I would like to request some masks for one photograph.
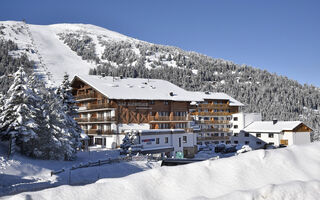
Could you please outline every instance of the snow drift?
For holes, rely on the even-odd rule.
[[[234,157],[217,160],[210,160],[182,166],[172,167],[163,167],[131,175],[126,177],[113,179],[103,179],[92,184],[84,186],[62,186],[35,192],[23,193],[9,197],[4,197],[4,199],[112,199],[320,199],[320,142],[307,145],[299,146],[294,146],[287,148],[275,150],[260,150],[247,153]]]

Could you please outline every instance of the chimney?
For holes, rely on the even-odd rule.
[[[101,73],[101,76],[104,77],[105,77],[105,73]]]
[[[169,96],[174,96],[174,93],[172,92],[168,93],[171,95]]]
[[[275,125],[278,121],[278,120],[274,118],[272,121],[273,121],[273,125]]]

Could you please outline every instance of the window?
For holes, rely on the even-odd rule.
[[[95,145],[102,145],[102,138],[95,138]]]
[[[226,144],[231,144],[231,142],[230,141],[226,141]]]
[[[167,123],[160,123],[159,126],[160,129],[168,129],[169,128],[169,124]]]
[[[245,144],[248,145],[249,143],[249,141],[245,141]]]
[[[256,137],[261,138],[261,133],[257,133],[256,136]]]
[[[168,137],[165,137],[165,143],[168,143]]]
[[[274,145],[274,143],[272,142],[267,143],[270,145]]]
[[[238,133],[234,133],[234,137],[238,137]]]
[[[179,147],[181,147],[181,138],[179,136]]]
[[[224,137],[224,133],[221,133],[221,136]]]
[[[158,141],[160,141],[159,138],[156,138],[156,144],[157,144],[161,143]]]
[[[234,121],[238,121],[238,117],[234,117]]]
[[[150,105],[154,105],[156,103],[153,101],[154,100],[150,101]]]
[[[164,105],[168,105],[168,101],[164,101]]]
[[[249,133],[245,132],[244,135],[245,137],[249,137]]]
[[[183,143],[187,143],[187,136],[183,136]]]
[[[274,134],[273,133],[269,133],[268,137],[271,138],[275,137],[274,136]]]
[[[261,141],[257,141],[256,143],[257,145],[261,145],[262,144]]]
[[[234,129],[237,129],[238,127],[238,125],[234,125]]]
[[[220,143],[226,143],[224,141],[220,141]]]
[[[237,142],[235,139],[234,144],[238,144],[238,140]]]
[[[219,133],[214,133],[214,136],[219,136]]]

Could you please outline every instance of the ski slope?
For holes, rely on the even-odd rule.
[[[0,39],[3,38],[7,40],[11,40],[18,44],[19,50],[11,53],[16,56],[26,54],[29,59],[35,61],[37,69],[36,69],[47,80],[49,85],[59,85],[63,79],[64,74],[68,73],[71,80],[75,74],[83,75],[87,75],[90,69],[96,67],[97,64],[84,60],[73,51],[61,40],[59,38],[58,34],[63,33],[84,33],[92,38],[93,42],[95,45],[98,57],[101,57],[104,50],[104,45],[100,44],[98,38],[102,38],[103,41],[127,41],[134,42],[138,40],[120,34],[100,27],[88,24],[65,24],[43,25],[33,25],[15,21],[1,21],[0,26],[6,27],[2,30],[5,35],[0,35]]]
[[[211,160],[182,166],[157,168],[121,178],[110,179],[110,178],[100,180],[93,184],[82,186],[70,186],[66,185],[58,187],[35,192],[22,193],[14,196],[2,198],[15,200],[24,199],[53,199],[57,200],[64,199],[168,199],[246,199],[280,199],[284,200],[305,199],[312,200],[320,199],[320,142],[302,146],[293,146],[288,148],[273,150],[257,150],[234,157],[216,160]]]

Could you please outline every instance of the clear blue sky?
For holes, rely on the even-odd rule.
[[[36,24],[69,23],[89,23],[104,27],[138,39],[160,44],[173,45],[183,49],[195,51],[216,58],[221,58],[233,61],[239,64],[246,64],[280,74],[299,81],[301,83],[306,83],[320,86],[320,0],[302,0],[298,1],[292,0],[203,0],[117,0],[112,1],[104,0],[56,0],[52,1],[46,0],[7,0],[0,3],[0,20],[19,20],[26,19],[27,23]]]

